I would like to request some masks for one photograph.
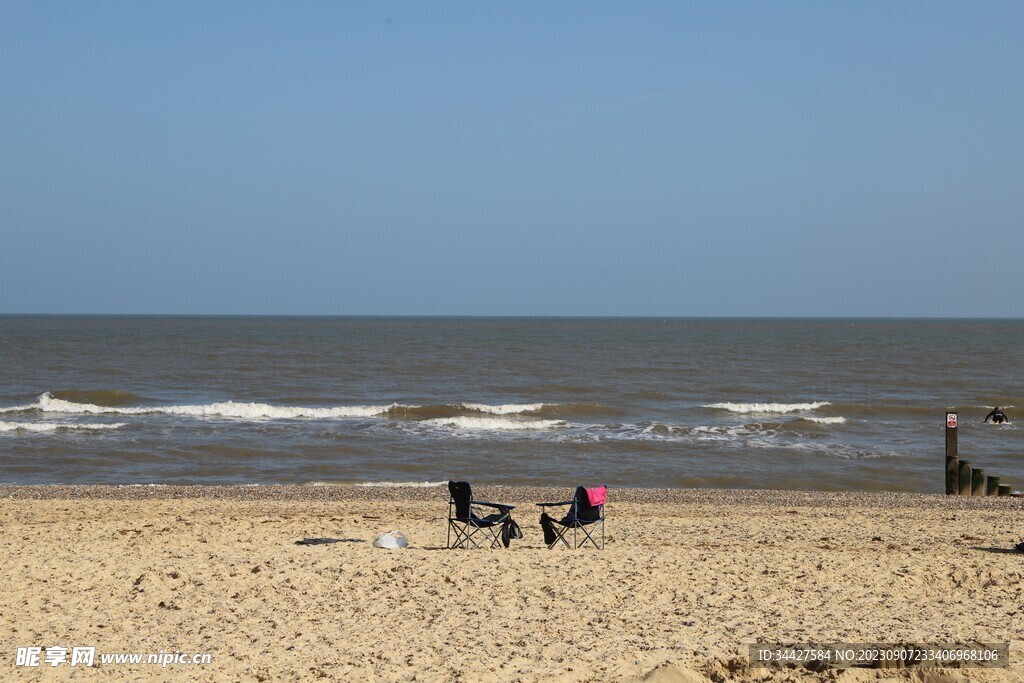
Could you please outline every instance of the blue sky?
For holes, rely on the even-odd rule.
[[[1011,2],[269,3],[0,2],[0,313],[160,313],[562,315],[1022,316],[1024,217],[1024,4]]]

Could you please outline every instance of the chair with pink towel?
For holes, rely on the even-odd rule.
[[[559,520],[550,516],[546,510],[542,512],[540,523],[544,532],[545,542],[550,550],[560,543],[567,548],[580,548],[588,544],[603,550],[605,541],[604,508],[607,498],[607,486],[601,486],[589,489],[582,486],[577,486],[573,499],[569,501],[537,503],[541,508],[569,506],[568,514]],[[572,529],[570,545],[570,535],[566,532]]]

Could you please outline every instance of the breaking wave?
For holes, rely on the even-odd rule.
[[[827,402],[785,403],[740,403],[724,402],[701,406],[705,408],[718,409],[740,414],[757,413],[765,414],[776,413],[784,413],[812,411],[832,404]]]
[[[263,403],[229,401],[192,405],[120,405],[136,395],[118,391],[93,391],[89,392],[47,392],[40,395],[36,403],[0,408],[0,413],[35,412],[89,415],[161,415],[229,418],[252,420],[275,419],[328,419],[380,417],[429,421],[439,419],[525,416],[544,417],[550,420],[570,415],[614,414],[615,409],[596,404],[574,404],[526,403],[491,404],[471,402],[419,405],[399,404],[316,407],[279,405]],[[73,401],[69,396],[92,397],[98,402]]]
[[[0,409],[2,413],[37,411],[49,413],[111,415],[137,415],[160,414],[183,416],[237,418],[244,419],[285,419],[308,418],[328,419],[333,418],[369,417],[384,415],[403,406],[396,404],[384,406],[341,406],[325,408],[286,406],[277,406],[260,403],[248,403],[231,401],[197,405],[119,407],[75,402],[58,398],[48,392],[41,395],[35,404]]]
[[[530,412],[536,412],[545,407],[545,403],[491,405],[478,403],[462,403],[461,406],[466,410],[498,415],[520,414]]]
[[[69,423],[47,422],[14,422],[0,421],[0,433],[11,432],[48,433],[63,431],[77,431],[84,430],[88,431],[111,430],[124,427],[127,423]]]
[[[421,405],[394,405],[387,412],[387,417],[400,418],[423,419],[464,417],[478,417],[482,415],[497,416],[524,416],[552,418],[559,418],[564,416],[609,415],[617,414],[621,411],[605,405],[584,403],[580,404],[532,403],[489,404],[473,402],[460,402],[456,403]]]
[[[798,418],[798,421],[804,421],[822,424],[843,424],[847,422],[846,418],[841,416],[825,417],[820,417],[809,416]]]
[[[478,415],[482,414],[497,415],[537,414],[551,405],[542,403],[493,405],[480,403],[452,403],[448,404],[412,405],[391,404],[384,413],[387,417],[398,418],[421,419],[446,418],[468,415]]]
[[[461,416],[459,417],[441,418],[423,421],[424,426],[444,427],[472,431],[511,431],[550,430],[566,426],[567,422],[563,420],[528,420],[501,418],[490,418]]]

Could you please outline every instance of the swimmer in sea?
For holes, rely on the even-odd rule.
[[[1007,417],[997,405],[985,418],[984,422],[988,422],[991,417],[994,424],[1008,423]]]

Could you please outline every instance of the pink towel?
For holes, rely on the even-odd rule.
[[[605,504],[606,501],[607,489],[606,485],[591,489],[585,489],[586,491],[590,506],[596,506]]]

